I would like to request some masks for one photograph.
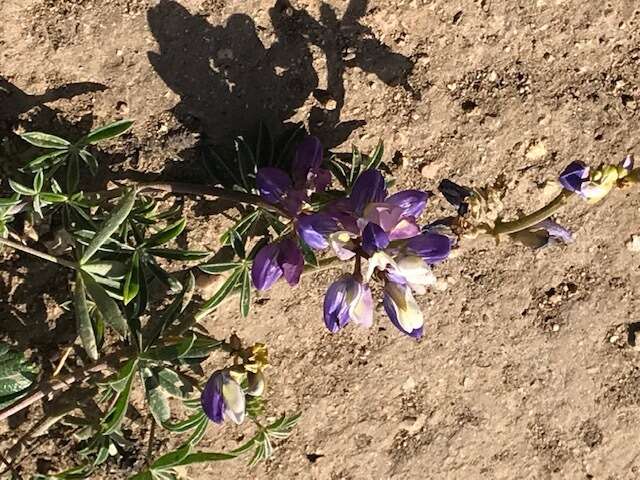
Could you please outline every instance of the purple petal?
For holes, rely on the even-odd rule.
[[[361,214],[364,209],[369,203],[376,202],[382,202],[387,194],[385,182],[383,177],[379,170],[371,169],[363,172],[357,179],[353,187],[350,195],[351,207],[356,213]]]
[[[304,258],[300,249],[297,243],[290,239],[284,239],[278,245],[279,252],[278,261],[284,277],[289,284],[289,285],[294,286],[298,284],[304,265]]]
[[[278,168],[272,167],[265,167],[258,170],[256,177],[256,184],[261,196],[270,203],[278,204],[292,187],[292,183],[288,174],[284,171]]]
[[[559,180],[563,187],[567,190],[581,194],[582,184],[589,176],[589,167],[580,161],[574,161],[567,166],[559,176]]]
[[[313,170],[318,169],[322,162],[323,158],[323,149],[320,140],[316,137],[312,136],[308,136],[298,145],[292,165],[292,174],[293,180],[297,188],[306,188],[309,174]]]
[[[385,291],[383,298],[383,305],[386,313],[394,326],[403,333],[417,339],[421,338],[423,335],[423,328],[422,326],[409,332],[405,330],[400,324],[396,312],[396,308],[392,299],[390,295]]]
[[[214,422],[219,424],[223,422],[224,402],[222,394],[222,383],[223,381],[222,372],[218,371],[212,374],[201,394],[201,404],[204,411],[208,418]]]
[[[452,245],[452,241],[448,236],[436,233],[428,232],[414,237],[408,240],[406,246],[407,250],[423,258],[428,264],[434,264],[443,261],[449,256]]]
[[[299,235],[304,241],[308,245],[313,249],[320,250],[328,247],[329,243],[326,237],[331,233],[338,231],[339,227],[337,221],[329,215],[320,212],[310,215],[303,215],[299,217],[296,223],[296,228]]]
[[[627,155],[626,155],[624,159],[620,162],[620,167],[624,168],[626,170],[630,170],[633,168],[634,164],[634,156],[631,154]]]
[[[398,223],[389,233],[389,238],[391,241],[412,238],[420,234],[420,229],[416,223],[414,217],[402,218]]]
[[[261,291],[269,289],[282,275],[283,271],[278,261],[280,250],[277,245],[265,245],[257,254],[253,262],[251,273],[253,283],[256,288]]]
[[[550,238],[560,241],[564,243],[569,243],[573,242],[573,237],[571,231],[570,231],[556,222],[550,219],[546,219],[535,226],[541,228],[548,232]]]
[[[330,332],[335,333],[345,326],[349,321],[349,306],[346,301],[347,289],[347,277],[342,277],[330,285],[326,293],[323,306],[324,314],[324,321],[326,326]]]
[[[386,248],[389,243],[389,237],[383,229],[379,225],[370,222],[365,227],[362,234],[362,247],[365,252],[370,255],[379,250]]]
[[[384,202],[402,208],[403,212],[403,217],[414,217],[416,218],[420,216],[426,206],[429,193],[417,190],[406,190],[394,194],[387,198]]]

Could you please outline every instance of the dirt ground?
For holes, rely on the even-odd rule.
[[[70,135],[124,116],[136,120],[132,133],[110,147],[113,161],[103,169],[104,178],[154,178],[197,180],[201,174],[192,148],[199,134],[219,141],[250,128],[259,117],[278,125],[288,119],[303,120],[327,145],[346,152],[352,142],[367,150],[384,137],[386,157],[400,186],[434,190],[443,177],[478,186],[504,173],[508,180],[507,207],[512,214],[541,206],[555,194],[547,184],[570,160],[617,161],[637,149],[640,90],[640,4],[633,0],[588,1],[554,0],[329,0],[294,0],[292,5],[263,0],[2,0],[0,6],[0,129],[37,128]],[[630,252],[624,244],[640,230],[640,203],[637,190],[616,192],[592,209],[576,200],[558,218],[575,231],[576,243],[535,253],[513,244],[482,244],[436,269],[440,287],[419,299],[427,320],[424,339],[415,342],[396,331],[378,307],[377,324],[368,331],[352,326],[333,336],[325,331],[321,317],[323,293],[336,271],[305,278],[296,291],[281,285],[258,298],[248,319],[242,321],[235,305],[226,305],[205,323],[218,337],[236,331],[245,339],[269,343],[273,367],[268,371],[270,407],[274,413],[304,411],[293,437],[279,445],[274,459],[251,470],[242,460],[203,466],[185,473],[188,478],[369,479],[640,479],[640,340],[635,335],[640,327],[640,254]],[[2,334],[42,355],[69,339],[68,319],[57,304],[64,300],[64,285],[53,286],[60,271],[44,271],[22,259],[15,274],[2,273],[0,310]],[[189,246],[213,248],[222,223],[202,206],[189,210]],[[209,451],[233,447],[251,428],[211,427],[201,446]],[[39,469],[57,463],[69,440],[63,438],[36,451]],[[448,209],[438,198],[429,208],[424,221],[437,218]],[[120,469],[103,478],[124,478]],[[12,255],[4,265],[17,266],[17,257]],[[26,331],[15,319],[31,323]]]

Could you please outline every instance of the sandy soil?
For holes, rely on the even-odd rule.
[[[634,0],[586,1],[556,0],[408,0],[294,1],[293,6],[266,0],[4,0],[0,5],[0,91],[0,130],[26,126],[74,136],[92,126],[125,116],[137,120],[132,133],[111,147],[112,159],[101,178],[154,177],[194,181],[201,176],[193,146],[199,133],[220,141],[263,118],[277,124],[287,120],[309,120],[310,129],[328,145],[347,150],[351,142],[370,149],[381,136],[387,144],[386,158],[400,186],[433,189],[443,177],[478,186],[504,173],[509,181],[508,207],[513,214],[540,206],[554,194],[545,184],[570,160],[615,161],[637,148],[640,44],[640,7]],[[269,344],[274,365],[268,375],[272,411],[305,411],[295,435],[278,447],[274,460],[250,470],[241,460],[191,470],[187,478],[376,479],[640,479],[640,345],[634,336],[640,325],[640,255],[629,252],[624,243],[639,231],[640,205],[636,191],[615,192],[594,209],[576,201],[559,218],[576,232],[576,243],[534,254],[514,244],[482,245],[436,269],[441,288],[420,298],[427,320],[426,336],[417,343],[398,333],[379,311],[377,325],[369,331],[351,327],[336,335],[327,334],[321,320],[322,294],[336,271],[305,279],[296,291],[281,285],[257,300],[249,318],[243,321],[232,304],[210,317],[207,328],[221,336],[233,332]],[[64,300],[65,286],[50,286],[60,274],[21,260],[16,272],[0,274],[2,334],[42,355],[70,338],[69,319],[56,304]],[[190,209],[190,245],[213,247],[221,225],[204,206]],[[210,429],[202,445],[208,449],[231,448],[248,430],[227,426]],[[40,446],[38,469],[54,468],[69,444],[61,433],[55,442]],[[424,220],[437,218],[447,207],[436,199]],[[124,478],[125,466],[103,478]],[[18,258],[12,255],[4,265],[15,268]]]

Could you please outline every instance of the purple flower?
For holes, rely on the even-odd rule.
[[[344,275],[332,284],[327,290],[324,301],[324,319],[326,327],[333,333],[335,333],[346,325],[352,320],[362,325],[367,327],[372,324],[373,316],[373,300],[369,287],[356,279],[353,275]]]
[[[331,182],[331,175],[328,170],[320,168],[323,159],[321,142],[315,137],[308,136],[298,145],[292,165],[291,176],[283,170],[275,167],[264,167],[259,169],[256,175],[256,184],[261,197],[273,204],[279,204],[289,213],[295,217],[299,214],[303,203],[308,199],[310,192],[326,190]]]
[[[208,418],[214,422],[220,424],[225,418],[232,421],[237,424],[241,424],[245,416],[245,395],[239,383],[234,380],[226,370],[221,370],[213,373],[207,382],[201,396],[201,404],[204,411]]]
[[[422,313],[413,296],[410,287],[405,284],[388,281],[384,288],[383,306],[392,323],[402,332],[415,338],[420,338],[423,333],[423,326],[424,322]]]
[[[335,218],[328,214],[323,212],[319,212],[311,215],[301,215],[296,222],[296,227],[298,234],[305,242],[309,246],[314,249],[319,250],[326,248],[329,244],[327,238],[328,235],[337,231],[340,229],[338,222]]]
[[[295,188],[303,190],[310,189],[317,191],[325,191],[331,182],[331,175],[328,170],[320,168],[323,160],[323,150],[322,145],[319,139],[312,136],[308,136],[298,145],[292,165],[292,176]]]
[[[291,239],[287,238],[277,243],[264,246],[257,254],[254,259],[251,274],[253,283],[256,288],[261,291],[268,289],[283,276],[291,286],[297,285],[304,266],[304,259],[298,244]]]
[[[589,179],[589,167],[581,161],[574,161],[567,166],[559,176],[559,181],[565,189],[577,193],[582,194],[582,185]]]
[[[376,251],[382,250],[387,247],[390,241],[389,237],[385,231],[379,225],[370,222],[365,227],[362,234],[362,248],[368,255],[372,255]]]
[[[536,225],[525,230],[514,233],[510,235],[514,240],[526,246],[537,250],[541,248],[558,244],[565,244],[573,242],[573,237],[570,231],[556,222],[550,219],[546,219]]]
[[[387,194],[386,185],[383,176],[378,170],[372,169],[365,171],[358,177],[353,186],[349,199],[351,203],[351,209],[356,215],[361,215],[368,204],[383,201]]]
[[[403,217],[412,217],[416,218],[421,215],[425,208],[429,197],[429,193],[417,190],[406,190],[395,193],[384,200],[384,203],[396,206],[403,210]]]
[[[409,239],[406,244],[406,248],[409,252],[417,255],[421,257],[430,264],[436,264],[446,259],[450,254],[452,246],[452,241],[450,237],[442,234],[430,232],[426,232]]]

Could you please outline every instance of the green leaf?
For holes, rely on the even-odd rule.
[[[129,401],[132,383],[134,377],[133,373],[135,369],[131,367],[125,386],[119,394],[114,406],[104,419],[104,428],[103,433],[107,435],[117,430],[125,416]],[[137,366],[137,358],[134,361]]]
[[[175,466],[182,466],[200,463],[217,461],[230,460],[236,458],[238,455],[230,453],[206,452],[196,452],[188,455]]]
[[[150,248],[159,246],[164,244],[172,240],[182,233],[186,225],[186,219],[182,218],[173,224],[168,226],[164,229],[157,233],[153,235],[147,240],[144,243],[146,247]]]
[[[115,209],[104,223],[101,230],[95,235],[87,247],[81,259],[80,263],[85,264],[111,236],[126,219],[131,211],[135,201],[135,190],[129,190],[121,199]]]
[[[190,445],[194,446],[198,444],[203,438],[210,423],[209,419],[205,415],[196,426],[194,430],[187,441]]]
[[[83,278],[81,272],[76,273],[76,280],[74,292],[74,304],[76,315],[77,329],[82,345],[90,359],[97,360],[98,356],[97,344],[94,330],[89,311]]]
[[[178,465],[188,456],[191,451],[191,447],[188,443],[178,449],[161,456],[155,461],[151,465],[151,469],[160,470],[172,467]]]
[[[47,203],[66,203],[68,199],[66,195],[47,192],[41,192],[39,195],[40,200]]]
[[[42,155],[38,157],[26,164],[23,168],[30,171],[34,172],[39,170],[44,169],[50,168],[60,163],[63,163],[66,158],[68,154],[67,150],[58,151],[58,150]]]
[[[71,193],[76,192],[78,189],[80,174],[80,169],[79,162],[78,158],[76,154],[72,154],[69,158],[69,162],[67,163],[66,182],[66,187],[68,192]]]
[[[206,302],[202,306],[198,314],[199,315],[203,315],[218,306],[229,294],[237,284],[243,271],[243,268],[237,268],[230,276],[213,296]]]
[[[37,368],[33,365],[27,362],[22,352],[11,350],[8,344],[0,342],[0,408],[4,408],[25,394],[34,381],[36,376]]]
[[[141,374],[150,411],[156,422],[160,426],[171,417],[171,412],[166,392],[161,386],[158,378],[151,369],[147,368],[141,369]]]
[[[254,210],[254,211],[243,217],[238,221],[230,228],[220,237],[220,241],[225,245],[230,245],[230,240],[231,236],[234,232],[238,233],[241,237],[245,237],[247,233],[256,222],[260,218],[261,212],[260,210]]]
[[[349,182],[352,186],[359,175],[361,171],[362,161],[362,156],[360,152],[354,144],[352,147],[352,153],[351,168],[349,176]]]
[[[182,398],[192,390],[192,384],[184,379],[176,372],[168,368],[162,368],[154,372],[157,376],[160,386],[170,395],[178,398]]]
[[[217,263],[203,264],[198,266],[199,269],[205,273],[210,274],[219,274],[224,272],[238,267],[242,265],[241,263],[237,262],[220,262],[222,263]]]
[[[57,136],[40,132],[28,132],[20,135],[21,138],[31,144],[38,147],[48,149],[58,149],[65,150],[72,146],[70,142]]]
[[[119,393],[123,391],[129,379],[133,374],[136,367],[137,367],[138,361],[136,358],[131,358],[124,363],[120,368],[118,372],[98,385],[107,386],[114,390],[115,392]]]
[[[95,157],[91,153],[83,149],[78,152],[80,157],[87,166],[94,177],[97,174],[99,167],[98,163]]]
[[[384,146],[383,141],[381,138],[373,151],[369,156],[369,158],[365,170],[374,169],[378,168],[382,162],[384,151]]]
[[[235,144],[238,166],[242,185],[247,191],[251,190],[249,179],[251,175],[255,176],[256,166],[256,162],[250,147],[242,137],[237,137]]]
[[[36,194],[37,192],[31,188],[23,185],[11,179],[9,179],[9,185],[16,193],[27,196],[32,196]]]
[[[175,298],[172,302],[159,317],[152,316],[147,327],[146,338],[146,346],[152,346],[162,335],[167,328],[173,323],[189,304],[195,287],[195,278],[190,271],[186,282],[181,292]]]
[[[247,317],[249,313],[251,304],[251,283],[250,272],[249,268],[244,268],[242,275],[242,279],[240,301],[240,307],[243,318]]]
[[[158,265],[154,258],[146,254],[142,265],[148,269],[155,278],[170,289],[172,293],[177,293],[183,288],[180,282]]]
[[[200,260],[209,256],[212,252],[198,251],[185,251],[176,249],[156,248],[150,248],[147,252],[151,255],[173,260],[189,261]]]
[[[315,267],[319,267],[319,262],[314,252],[305,242],[300,239],[299,243],[302,251],[305,262],[310,265]]]
[[[129,270],[126,276],[123,291],[123,301],[125,305],[128,305],[138,294],[140,290],[140,278],[141,274],[140,269],[140,261],[139,252],[136,250],[132,256]]]
[[[39,170],[35,175],[33,181],[33,190],[38,193],[41,191],[44,184],[44,174],[42,170]]]
[[[328,161],[327,165],[329,169],[333,175],[338,181],[344,189],[348,189],[350,185],[349,186],[349,181],[347,177],[347,172],[343,165],[334,157]]]
[[[201,407],[197,412],[186,419],[175,423],[169,422],[165,422],[163,426],[167,429],[173,432],[178,433],[183,433],[188,431],[196,427],[202,420],[207,418]]]
[[[246,255],[245,247],[243,238],[237,231],[233,230],[229,236],[229,240],[232,248],[237,257],[244,259]]]
[[[123,337],[126,337],[128,330],[128,325],[126,320],[115,301],[111,298],[103,287],[99,285],[91,275],[83,271],[82,276],[88,292],[95,303],[97,308],[100,312],[105,322]]]
[[[87,136],[78,142],[83,145],[90,144],[95,144],[101,141],[121,135],[129,129],[134,122],[130,120],[120,120],[98,128],[90,132]]]

